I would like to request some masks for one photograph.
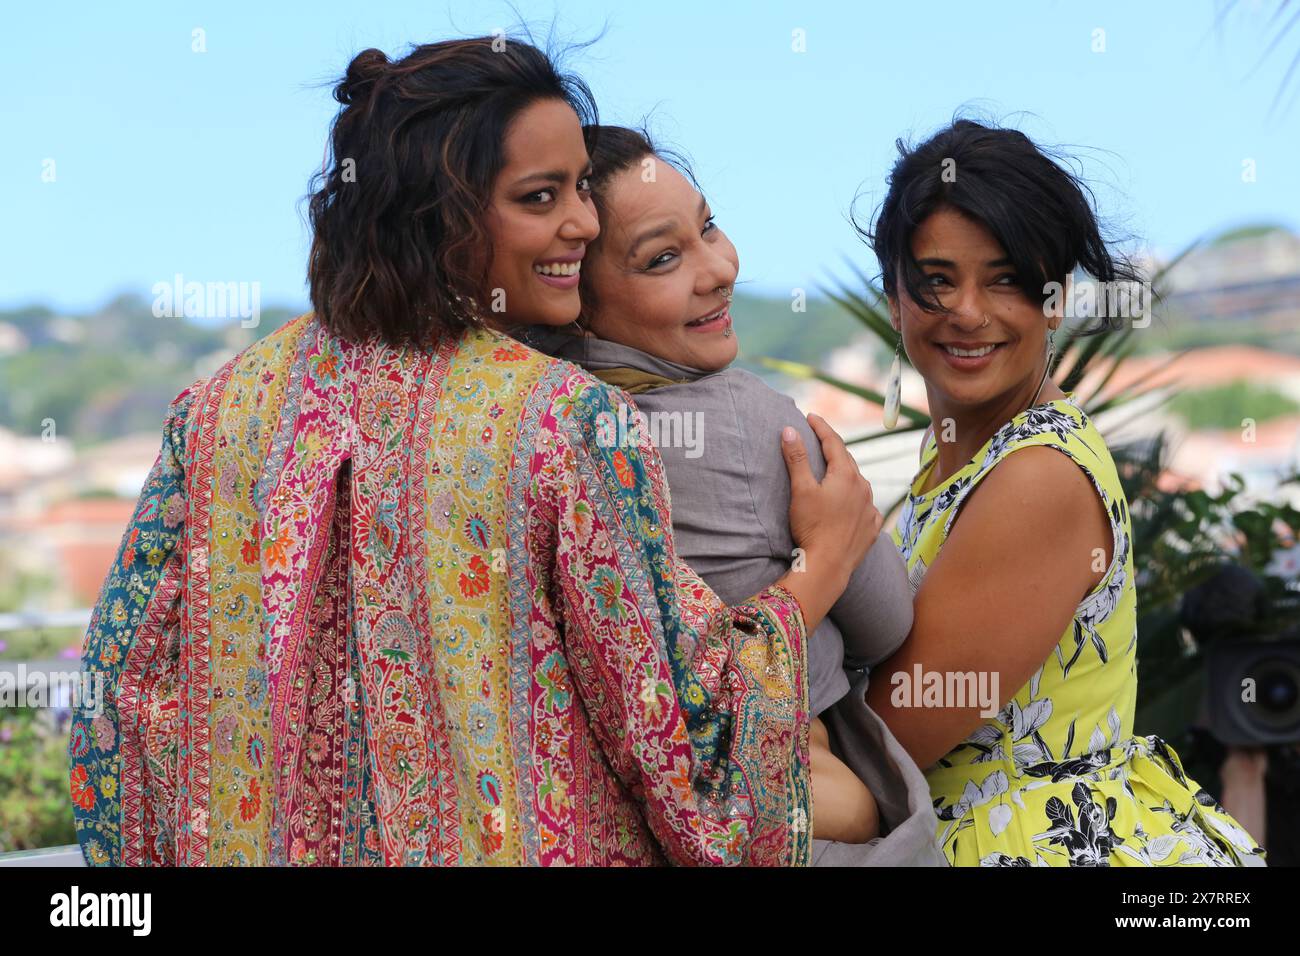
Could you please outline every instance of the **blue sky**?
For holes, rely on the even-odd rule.
[[[652,132],[690,155],[719,220],[741,251],[742,275],[756,290],[786,295],[797,286],[812,291],[843,270],[844,257],[872,265],[845,218],[855,195],[864,214],[874,208],[894,156],[894,139],[929,133],[964,105],[1018,126],[1040,141],[1073,146],[1109,220],[1159,252],[1173,251],[1199,236],[1262,220],[1300,229],[1300,95],[1271,110],[1289,60],[1300,47],[1300,29],[1266,57],[1275,2],[1244,0],[1215,28],[1222,0],[1063,2],[675,2],[392,2],[368,4],[316,0],[309,4],[244,3],[24,4],[7,10],[0,59],[5,100],[0,158],[0,308],[42,302],[64,310],[90,309],[121,290],[141,293],[180,272],[186,280],[260,282],[262,304],[303,305],[307,233],[299,210],[309,175],[319,167],[332,106],[329,84],[356,51],[372,45],[396,55],[406,44],[510,28],[519,16],[578,38],[606,34],[569,64],[593,86],[605,122],[651,121]],[[191,51],[193,29],[204,29],[207,53]],[[1256,182],[1242,182],[1244,159],[1255,160]],[[791,51],[795,29],[805,30],[806,52]],[[1096,29],[1105,30],[1105,52],[1092,52]],[[47,159],[54,159],[55,181],[41,181]]]

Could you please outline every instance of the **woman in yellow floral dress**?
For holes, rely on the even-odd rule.
[[[1021,134],[961,120],[914,150],[903,149],[870,239],[879,258],[894,327],[925,384],[933,423],[922,444],[920,468],[893,534],[909,568],[915,599],[914,628],[898,652],[874,671],[867,699],[926,773],[937,812],[939,842],[953,865],[1014,866],[1139,865],[1264,865],[1264,852],[1215,799],[1184,773],[1177,754],[1157,737],[1136,735],[1136,601],[1129,508],[1106,444],[1072,393],[1063,393],[1047,376],[1069,296],[1058,295],[1077,268],[1103,284],[1138,280],[1131,267],[1108,252],[1080,183]]]

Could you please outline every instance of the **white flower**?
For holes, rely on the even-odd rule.
[[[954,808],[954,818],[964,817],[973,807],[982,805],[1007,791],[1008,787],[1008,779],[1004,771],[998,770],[986,777],[981,785],[977,785],[973,780],[968,780],[961,798]]]
[[[1253,842],[1247,833],[1242,829],[1212,814],[1205,814],[1212,826],[1236,848],[1248,853],[1253,851]]]
[[[989,823],[993,836],[997,837],[1006,829],[1012,818],[1012,809],[1004,804],[1003,804],[993,808],[989,814]]]
[[[1156,863],[1163,862],[1179,844],[1179,838],[1172,834],[1165,834],[1154,839],[1148,844],[1147,849],[1150,859]]]

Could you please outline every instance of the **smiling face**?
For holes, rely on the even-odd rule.
[[[573,109],[561,100],[539,100],[523,109],[509,125],[503,144],[504,165],[496,180],[485,223],[493,245],[493,258],[488,272],[490,301],[483,304],[483,312],[490,325],[563,325],[573,322],[579,314],[578,272],[588,244],[600,233],[587,179],[590,165],[579,120]]]
[[[922,286],[931,290],[949,313],[933,313],[922,310],[898,282],[898,296],[889,302],[895,330],[901,329],[907,356],[924,379],[931,396],[932,412],[946,413],[959,408],[990,406],[1032,399],[1044,370],[1045,336],[1060,324],[1060,315],[1045,317],[1042,306],[1025,295],[1003,248],[985,226],[946,206],[927,217],[912,234],[912,251],[925,276]],[[1053,396],[1054,385],[1046,382],[1040,401]]]
[[[646,156],[651,165],[638,164],[611,176],[602,194],[605,211],[601,239],[585,267],[595,304],[585,313],[589,330],[601,338],[618,342],[679,364],[708,371],[719,370],[735,360],[738,344],[735,335],[723,335],[731,326],[730,308],[720,291],[732,292],[739,268],[735,247],[714,222],[705,198],[669,163]],[[653,181],[646,182],[645,169],[653,169]]]

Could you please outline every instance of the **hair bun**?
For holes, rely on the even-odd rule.
[[[390,61],[384,52],[375,48],[368,48],[355,56],[349,64],[344,79],[337,85],[334,95],[338,102],[349,105],[366,92],[372,85],[386,74]]]

